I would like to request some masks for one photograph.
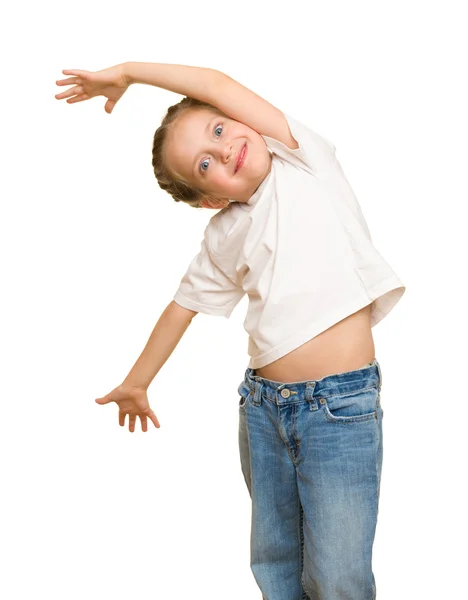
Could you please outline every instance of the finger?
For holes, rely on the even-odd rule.
[[[143,432],[147,432],[147,417],[143,415],[144,416],[140,415],[141,427],[141,428]]]
[[[81,79],[78,77],[72,77],[67,79],[57,80],[56,83],[57,85],[62,86],[67,85],[71,85],[77,83],[81,83]]]
[[[78,85],[74,87],[61,93],[55,95],[56,99],[66,98],[71,96],[83,94],[83,87],[80,85]]]
[[[95,399],[95,402],[101,405],[109,403],[113,401],[111,394],[108,394],[103,397]]]
[[[125,420],[126,414],[124,412],[120,412],[119,410],[119,425],[121,426],[125,426]]]
[[[82,95],[74,97],[74,98],[67,99],[66,102],[72,104],[70,103],[74,103],[84,101],[89,99],[89,96],[86,94],[82,94]]]
[[[150,408],[145,411],[146,414],[151,420],[155,426],[157,428],[161,427],[160,426],[159,422],[155,414],[152,409],[151,410]]]
[[[130,415],[129,418],[129,431],[134,433],[135,429],[136,415]]]
[[[65,69],[67,70],[62,70],[62,73],[66,75],[70,75],[81,76],[88,74],[89,72],[85,70],[69,69]]]

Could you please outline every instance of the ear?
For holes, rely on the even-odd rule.
[[[200,204],[203,208],[219,209],[222,208],[226,207],[228,201],[224,199],[214,198],[207,196],[206,196],[201,199]]]

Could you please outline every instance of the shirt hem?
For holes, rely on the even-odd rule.
[[[223,316],[228,319],[235,307],[215,307],[202,304],[196,302],[185,297],[181,292],[177,291],[173,298],[174,302],[175,302],[184,308],[205,314],[213,316]]]
[[[283,357],[307,342],[343,319],[370,304],[386,293],[398,288],[402,288],[402,292],[386,312],[380,311],[376,319],[371,325],[372,327],[382,320],[385,315],[394,307],[403,294],[405,287],[398,278],[392,277],[385,280],[370,290],[368,290],[368,295],[361,294],[357,299],[345,307],[341,307],[326,319],[314,324],[291,337],[285,342],[276,348],[256,357],[251,357],[247,368],[257,369],[265,366]]]

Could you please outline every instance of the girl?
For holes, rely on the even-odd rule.
[[[334,144],[218,70],[177,65],[129,62],[96,72],[63,70],[69,77],[56,83],[73,87],[55,97],[74,104],[102,94],[108,99],[104,109],[110,114],[131,83],[150,84],[187,96],[169,109],[154,137],[152,163],[158,184],[176,200],[192,207],[218,209],[205,229],[199,253],[193,259],[174,296],[157,323],[141,355],[122,384],[96,402],[117,402],[121,427],[129,414],[129,428],[133,433],[137,415],[145,432],[148,418],[159,428],[158,419],[148,404],[147,389],[198,312],[228,317],[245,293],[250,301],[244,326],[249,335],[250,360],[239,388],[239,446],[241,467],[252,502],[250,567],[265,600],[372,600],[377,594],[371,559],[377,518],[383,448],[382,443],[381,368],[376,358],[371,328],[384,318],[404,294],[405,286],[374,246],[360,207],[337,158]]]

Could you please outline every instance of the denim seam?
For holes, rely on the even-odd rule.
[[[305,517],[303,508],[301,503],[299,499],[300,511],[300,531],[299,535],[300,551],[301,566],[300,567],[301,573],[300,580],[302,591],[301,600],[309,600],[309,596],[307,594],[305,590],[304,581],[305,581],[304,574],[304,548],[305,540],[304,529],[304,525]]]
[[[249,466],[250,484],[250,488],[253,492],[252,468],[252,455],[251,448],[250,431],[248,419],[248,414],[246,410],[245,412],[246,426],[247,440],[248,444],[249,460]]]
[[[297,435],[297,406],[295,403],[293,411],[293,438],[297,448],[296,454],[299,454],[300,444],[301,443]],[[296,455],[296,459],[297,461],[297,457]]]
[[[324,399],[335,397],[343,397],[360,393],[374,389],[378,388],[378,384],[369,387],[363,388],[340,394],[331,394],[327,396],[322,396],[324,395],[317,396],[317,399],[323,398]]]
[[[378,439],[377,442],[375,450],[375,460],[376,478],[377,490],[376,488],[377,498],[377,513],[378,511],[378,505],[380,493],[380,485],[378,471],[378,454],[379,446],[381,442],[380,438],[380,434]]]

